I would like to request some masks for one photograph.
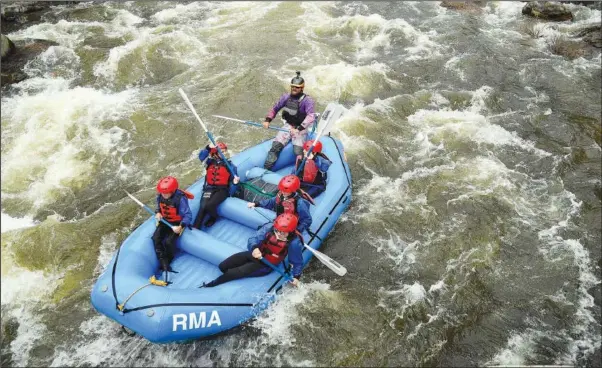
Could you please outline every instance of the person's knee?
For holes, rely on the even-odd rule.
[[[161,243],[162,238],[159,233],[155,233],[154,235],[153,233],[152,240],[156,247],[157,246]]]
[[[285,146],[281,143],[276,141],[274,141],[270,150],[268,153],[264,166],[264,168],[269,169],[274,165],[277,160],[280,153],[284,147]]]
[[[301,146],[293,145],[293,151],[295,156],[303,155],[303,147]]]
[[[277,154],[284,148],[284,146],[281,142],[275,141],[272,142],[272,148],[271,146],[270,152],[273,152]]]

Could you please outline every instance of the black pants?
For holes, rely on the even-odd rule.
[[[301,189],[311,196],[313,198],[317,197],[320,194],[325,191],[325,186],[323,185],[307,185],[303,183],[301,185]]]
[[[260,260],[256,259],[252,256],[250,250],[234,254],[220,263],[218,267],[223,274],[216,279],[205,285],[207,287],[212,287],[234,280],[246,277],[257,277],[265,275],[273,271],[269,267],[263,264]]]
[[[195,228],[200,229],[203,223],[203,220],[206,214],[208,214],[214,219],[218,219],[217,207],[228,197],[229,193],[228,187],[223,188],[209,189],[204,190],[203,195],[201,199],[200,206],[198,213],[193,225]]]
[[[176,243],[178,236],[173,230],[162,222],[160,222],[156,229],[152,237],[156,254],[160,264],[162,260],[166,261],[168,265],[173,260],[175,251]],[[163,242],[164,238],[166,240]]]

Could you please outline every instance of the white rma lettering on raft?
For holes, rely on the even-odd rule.
[[[186,331],[188,329],[194,329],[210,327],[215,324],[218,326],[221,326],[221,320],[217,311],[213,310],[210,316],[209,321],[206,325],[206,312],[193,313],[185,314],[174,314],[172,317],[173,326],[172,330],[176,332],[179,325],[182,331]]]

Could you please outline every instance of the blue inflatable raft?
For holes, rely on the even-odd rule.
[[[151,217],[132,232],[117,251],[92,289],[91,301],[96,310],[130,330],[155,343],[162,343],[202,338],[228,330],[251,319],[267,308],[287,281],[276,271],[262,277],[246,278],[229,282],[213,288],[197,288],[200,284],[212,280],[221,274],[217,265],[229,256],[246,249],[247,240],[259,227],[275,217],[275,212],[264,209],[254,210],[247,208],[247,201],[230,196],[218,209],[220,217],[214,225],[205,231],[186,229],[177,244],[178,250],[171,266],[179,273],[169,273],[169,279],[172,283],[165,287],[149,284],[149,277],[163,278],[151,239],[156,221]],[[310,231],[303,234],[306,244],[317,250],[351,201],[351,177],[341,142],[328,134],[320,138],[324,153],[333,161],[328,171],[326,191],[315,198],[315,205],[310,208],[313,221]],[[266,183],[277,184],[281,177],[292,172],[294,161],[291,143],[284,148],[271,172],[261,168],[273,141],[269,140],[231,157],[243,182],[259,176]],[[196,196],[189,202],[194,218],[198,212],[204,177],[187,189]],[[339,118],[346,111],[341,105],[329,104],[320,120],[320,124]],[[313,255],[304,248],[303,257],[305,267]]]

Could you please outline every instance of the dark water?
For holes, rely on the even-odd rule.
[[[13,39],[40,38],[59,42],[26,67],[32,77],[4,92],[2,99],[2,361],[3,365],[104,366],[310,365],[367,366],[561,364],[599,366],[600,349],[601,53],[573,60],[549,53],[550,40],[600,20],[600,12],[572,4],[574,23],[540,24],[521,16],[522,2],[493,2],[475,12],[457,12],[440,7],[437,2],[319,2],[245,3],[106,2],[57,7],[44,15],[46,22],[8,35]],[[182,86],[215,135],[226,140],[233,154],[268,137],[271,133],[209,118],[212,113],[259,121],[297,70],[303,71],[307,93],[316,98],[320,111],[332,100],[351,109],[332,132],[344,142],[353,177],[354,200],[322,249],[347,267],[349,273],[341,279],[315,261],[305,270],[303,288],[286,290],[271,310],[249,325],[210,340],[160,346],[123,334],[116,324],[94,312],[89,302],[90,287],[118,245],[147,216],[119,193],[125,187],[150,204],[156,179],[169,173],[188,186],[204,174],[195,156],[206,139],[176,92]],[[528,28],[540,29],[540,39],[528,35]]]

